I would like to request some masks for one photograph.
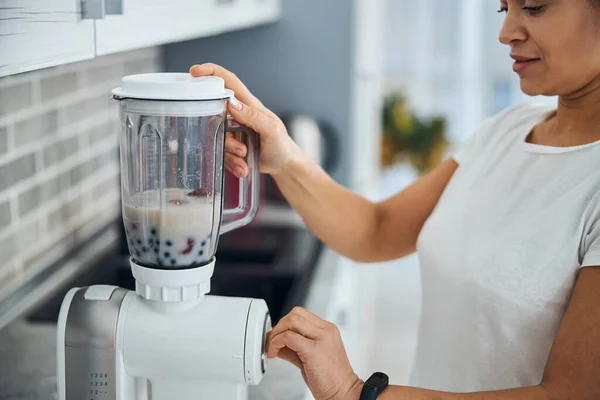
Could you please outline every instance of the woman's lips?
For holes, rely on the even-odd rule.
[[[539,59],[530,59],[518,57],[513,57],[515,60],[513,67],[514,72],[518,72],[516,73],[522,72],[539,61],[541,60]]]

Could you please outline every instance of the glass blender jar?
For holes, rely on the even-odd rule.
[[[233,96],[233,92],[225,88],[223,79],[216,77],[193,77],[186,73],[158,73],[134,75],[123,78],[121,87],[113,91],[114,98],[119,101],[121,122],[120,145],[122,200],[124,222],[132,263],[151,269],[180,270],[201,267],[210,263],[215,255],[219,235],[248,224],[254,217],[258,209],[259,173],[259,144],[257,134],[238,124],[227,116],[227,101]],[[248,153],[246,159],[249,169],[247,177],[239,180],[239,197],[236,208],[223,209],[224,164],[226,132],[233,132],[236,138],[247,145]]]

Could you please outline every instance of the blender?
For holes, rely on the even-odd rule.
[[[219,77],[193,77],[184,73],[161,73],[126,76],[112,94],[119,103],[121,123],[120,142],[122,208],[132,271],[136,284],[136,291],[102,285],[71,289],[63,299],[58,322],[57,349],[58,400],[129,400],[204,399],[247,400],[248,385],[259,385],[266,368],[265,341],[271,322],[266,302],[259,299],[210,296],[210,281],[215,265],[215,254],[219,235],[248,224],[257,213],[259,182],[259,143],[256,133],[228,118],[226,106],[233,94]],[[248,176],[239,180],[237,205],[224,210],[224,164],[226,132],[230,132],[247,145]]]

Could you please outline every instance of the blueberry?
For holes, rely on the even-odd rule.
[[[155,228],[152,228],[151,230],[151,234],[153,235],[157,235],[155,234],[157,233]]]
[[[135,250],[137,251],[135,253],[137,257],[140,257],[141,256],[141,252],[140,254],[139,250]]]
[[[158,247],[154,249],[154,251],[157,255],[159,252],[159,248]]]
[[[207,242],[206,241],[202,241],[201,246],[205,246]]]
[[[142,252],[146,253],[148,250],[146,247],[142,247]]]
[[[170,257],[170,253],[169,252],[165,252],[164,254],[165,258],[169,258]]]
[[[199,256],[203,256],[204,252],[204,251],[201,250],[199,253]]]
[[[142,243],[142,242],[139,238],[137,241],[138,245],[141,245]]]
[[[160,244],[160,240],[156,240],[155,242],[158,247]]]
[[[175,259],[171,259],[171,264],[174,265],[176,264],[176,260]]]
[[[169,240],[167,242],[166,240],[166,245],[170,247],[171,246],[174,244]]]

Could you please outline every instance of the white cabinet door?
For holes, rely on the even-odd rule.
[[[279,9],[279,0],[172,0],[168,1],[160,0],[128,0],[123,2],[124,7],[123,15],[109,15],[104,19],[96,21],[96,36],[97,54],[101,55],[145,47],[159,45],[214,35],[227,31],[235,30],[265,22],[277,18]]]
[[[272,22],[278,19],[280,14],[280,0],[214,0],[217,4],[217,12],[221,17],[222,31],[232,31],[242,29],[261,24]]]
[[[93,20],[81,20],[80,0],[3,0],[0,4],[0,76],[4,76],[94,57],[94,29]]]

